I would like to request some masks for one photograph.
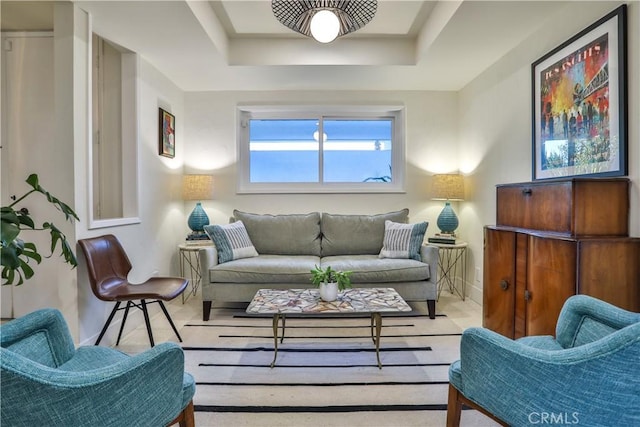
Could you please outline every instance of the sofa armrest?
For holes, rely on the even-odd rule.
[[[566,301],[559,316],[556,328],[556,339],[562,347],[569,348],[599,339],[615,331],[640,321],[640,314],[627,311],[608,303],[586,295],[574,295]]]
[[[2,325],[0,334],[1,346],[44,365],[54,368],[59,366],[68,361],[75,353],[75,346],[67,325],[61,313],[55,309],[40,309]]]
[[[421,261],[429,265],[430,273],[430,281],[434,283],[438,283],[438,276],[439,250],[436,246],[425,244],[421,245]]]
[[[218,264],[218,254],[217,250],[215,246],[206,247],[199,251],[201,274],[203,283],[209,283],[209,270],[214,266]]]

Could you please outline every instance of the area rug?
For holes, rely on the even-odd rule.
[[[197,425],[252,426],[256,425],[301,426],[354,426],[358,425],[381,426],[444,425],[448,385],[448,366],[459,357],[460,329],[443,315],[429,320],[425,308],[419,305],[409,314],[384,316],[380,349],[381,369],[377,366],[375,348],[371,338],[369,316],[339,317],[324,316],[304,317],[287,316],[285,339],[279,349],[275,368],[269,368],[274,356],[271,318],[250,316],[238,309],[214,309],[210,322],[191,321],[182,330],[186,370],[194,375],[198,387],[194,399]]]

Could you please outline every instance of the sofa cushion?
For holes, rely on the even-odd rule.
[[[385,223],[385,229],[383,243],[383,247],[379,255],[380,258],[407,258],[421,261],[420,249],[423,243],[428,224],[427,222],[423,222],[414,224],[410,224],[398,223],[387,220]]]
[[[235,219],[243,222],[252,241],[259,254],[288,255],[309,255],[320,256],[320,214],[316,212],[305,214],[272,215],[268,214],[255,214],[234,210],[233,214]]]
[[[351,280],[353,284],[362,283],[379,283],[400,282],[421,281],[429,279],[430,275],[429,265],[425,263],[411,259],[401,259],[381,258],[377,255],[345,255],[341,256],[335,256],[323,257],[321,260],[321,267],[325,268],[330,265],[334,270],[348,271],[352,271]]]
[[[349,255],[378,255],[382,249],[385,225],[386,220],[402,223],[407,223],[409,210],[405,208],[398,211],[375,215],[342,215],[323,213],[321,222],[322,238],[322,256]]]
[[[207,233],[215,245],[218,253],[218,262],[223,263],[238,259],[257,256],[258,254],[248,235],[244,225],[242,221],[238,221],[227,225],[208,225],[204,227],[205,232]]]
[[[267,284],[306,283],[311,284],[311,271],[315,265],[320,265],[320,258],[316,256],[304,255],[293,256],[289,255],[261,255],[256,257],[240,259],[214,266],[209,270],[209,280],[213,283],[263,283]]]

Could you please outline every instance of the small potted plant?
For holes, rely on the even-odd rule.
[[[320,296],[323,301],[335,301],[339,292],[351,287],[351,281],[350,276],[353,272],[349,271],[337,271],[328,266],[324,269],[320,268],[316,264],[315,268],[311,270],[312,276],[311,280],[312,284],[319,288]]]

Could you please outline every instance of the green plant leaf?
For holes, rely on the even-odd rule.
[[[30,243],[25,243],[24,246],[22,253],[25,257],[31,258],[39,264],[40,263],[42,259],[41,255],[37,252],[37,249],[34,243],[28,242]]]
[[[43,188],[39,183],[37,174],[32,174],[27,178],[26,182],[32,186],[34,190],[43,194],[47,199],[51,203],[59,210],[64,213],[66,220],[71,221],[74,219],[79,221],[79,218],[73,209]]]
[[[24,225],[34,230],[35,226],[33,219],[27,214],[25,214],[18,212],[18,216],[20,224]]]
[[[77,266],[77,260],[73,252],[71,247],[68,242],[65,235],[52,223],[45,222],[42,227],[50,230],[51,240],[51,253],[48,257],[52,256],[56,249],[58,242],[60,242],[60,247],[61,253],[67,263],[71,264],[73,268]]]
[[[20,228],[14,223],[6,222],[2,221],[0,232],[0,239],[2,243],[2,246],[7,246],[11,244],[18,236],[20,232]]]
[[[28,280],[30,278],[34,275],[34,271],[28,264],[28,263],[23,260],[21,260],[21,264],[20,268],[21,268],[24,274],[24,278]]]
[[[3,267],[11,269],[16,269],[20,267],[20,262],[18,250],[15,245],[10,245],[8,246],[3,246],[0,251],[1,263]]]
[[[2,279],[6,280],[2,283],[3,287],[5,285],[9,285],[13,284],[14,279],[16,270],[5,266],[2,270]]]
[[[2,207],[0,211],[0,218],[3,223],[10,223],[19,224],[20,222],[17,214],[15,210],[10,207]]]
[[[27,183],[37,190],[37,189],[39,186],[39,182],[38,175],[34,173],[35,174],[30,174],[26,180]]]

